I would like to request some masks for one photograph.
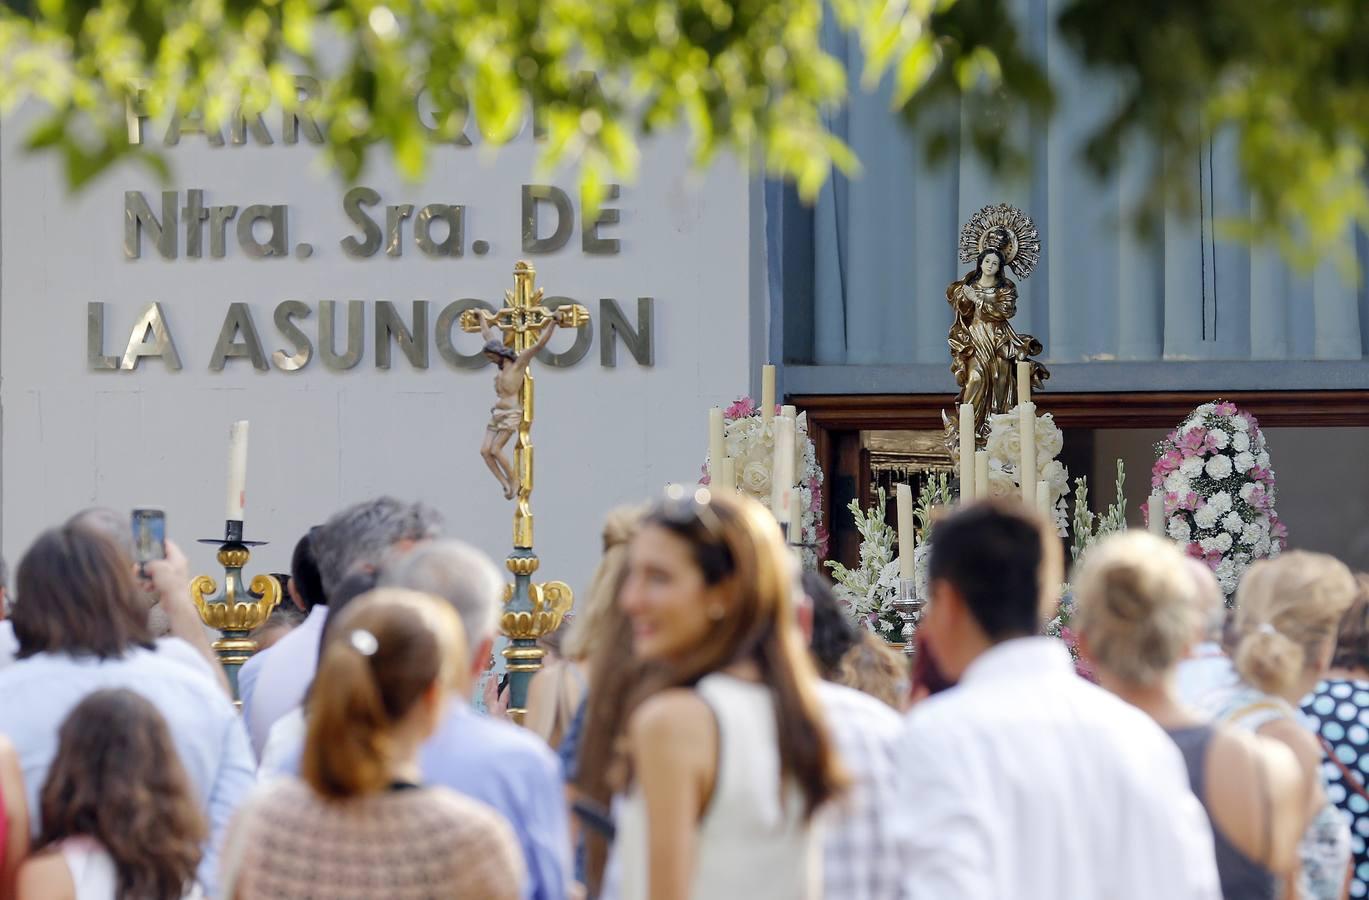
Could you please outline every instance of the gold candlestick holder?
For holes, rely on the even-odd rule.
[[[227,520],[224,539],[200,539],[200,543],[219,545],[217,560],[224,568],[224,588],[220,594],[214,577],[199,574],[191,583],[190,592],[202,622],[220,632],[221,636],[212,646],[225,670],[235,701],[239,701],[238,686],[238,670],[258,650],[256,641],[249,637],[250,633],[264,623],[281,600],[281,584],[271,575],[259,574],[245,588],[242,570],[250,559],[251,548],[267,542],[243,540],[243,524],[241,520]]]

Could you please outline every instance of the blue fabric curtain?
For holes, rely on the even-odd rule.
[[[1156,150],[1139,142],[1128,149],[1120,169],[1103,181],[1094,177],[1079,156],[1084,141],[1117,101],[1117,90],[1104,76],[1085,71],[1052,27],[1062,0],[1015,0],[1015,15],[1025,39],[1046,65],[1058,94],[1058,107],[1048,123],[1019,118],[1012,126],[1028,139],[1033,161],[1030,177],[1014,184],[998,179],[977,162],[967,142],[934,166],[926,159],[920,139],[891,112],[890,89],[856,93],[830,124],[856,150],[864,169],[859,178],[834,177],[811,209],[800,205],[790,189],[771,184],[765,194],[772,298],[783,304],[785,360],[797,363],[872,365],[945,362],[950,311],[944,297],[946,286],[967,268],[957,261],[958,229],[982,205],[1007,201],[1032,215],[1042,235],[1043,257],[1030,279],[1018,281],[1020,300],[1016,326],[1044,341],[1048,363],[1114,360],[1362,360],[1369,345],[1369,291],[1328,262],[1310,273],[1293,269],[1271,248],[1229,243],[1214,237],[1213,222],[1249,214],[1249,195],[1238,176],[1232,137],[1219,135],[1197,158],[1158,161],[1188,171],[1201,198],[1200,215],[1166,215],[1161,232],[1143,240],[1128,220],[1156,162]],[[851,84],[858,84],[863,62],[856,42],[828,24],[827,47],[846,62]],[[1369,272],[1369,240],[1353,235],[1361,271]],[[965,105],[937,113],[961,124],[977,113]]]

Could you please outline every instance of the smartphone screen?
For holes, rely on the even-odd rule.
[[[140,508],[131,511],[131,527],[134,545],[135,561],[140,564],[166,558],[165,537],[165,513],[162,509]]]

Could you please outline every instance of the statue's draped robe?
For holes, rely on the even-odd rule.
[[[954,320],[948,338],[952,359],[951,369],[961,390],[958,403],[970,403],[974,409],[976,434],[982,437],[988,433],[987,416],[1011,412],[1016,405],[1016,362],[1042,353],[1044,348],[1040,341],[1030,335],[1020,335],[1012,327],[1009,321],[1016,311],[1017,292],[1015,283],[1003,277],[994,287],[984,288],[974,283],[972,271],[962,280],[948,286],[946,297],[954,312]],[[1043,365],[1033,362],[1033,386],[1038,389],[1047,375]]]

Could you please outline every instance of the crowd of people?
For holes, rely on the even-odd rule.
[[[1337,898],[1369,896],[1369,583],[1329,556],[1295,551],[1251,567],[1229,612],[1212,574],[1160,538],[1128,531],[1095,545],[1071,574],[1079,647],[1098,683],[1080,677],[1066,646],[1041,632],[1065,578],[1060,541],[1040,518],[1014,505],[981,502],[938,522],[915,664],[853,624],[823,577],[802,573],[769,512],[748,499],[699,491],[609,513],[600,564],[568,625],[544,641],[547,663],[531,682],[523,726],[512,722],[491,666],[504,578],[487,556],[444,533],[441,518],[429,508],[384,497],[345,508],[299,539],[290,562],[287,609],[260,632],[264,647],[238,673],[239,712],[189,597],[185,557],[169,542],[166,559],[135,567],[127,521],[107,510],[87,510],[41,535],[18,562],[0,642],[0,900],[177,900],[181,898],[406,898],[670,900],[875,900]]]

